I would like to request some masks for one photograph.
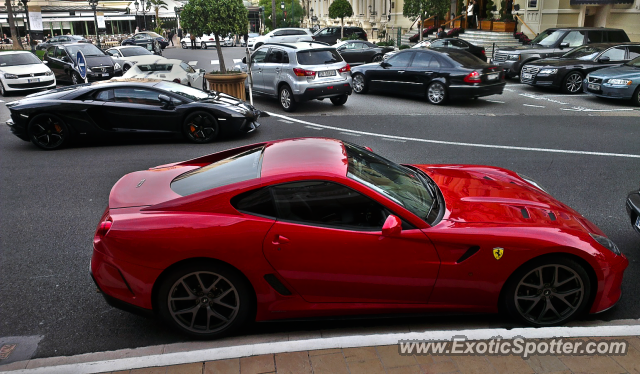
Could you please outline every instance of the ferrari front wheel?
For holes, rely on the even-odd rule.
[[[221,337],[233,333],[248,323],[252,314],[254,304],[251,291],[245,280],[233,269],[215,262],[201,262],[180,267],[163,279],[158,290],[156,302],[161,317],[176,329],[195,338],[208,339]]]
[[[188,115],[185,120],[183,126],[183,132],[188,140],[194,143],[207,143],[213,141],[219,135],[219,128],[217,119],[214,116],[207,112],[201,111],[197,111]]]
[[[586,308],[590,298],[591,290],[590,280],[586,271],[582,265],[571,259],[562,257],[545,258],[531,262],[520,269],[511,277],[505,293],[506,309],[514,318],[536,327],[560,325],[583,313]]]

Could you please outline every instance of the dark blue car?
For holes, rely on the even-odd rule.
[[[640,106],[640,56],[636,56],[634,59],[620,66],[598,70],[587,75],[583,85],[584,92],[600,97],[630,100],[633,106]]]

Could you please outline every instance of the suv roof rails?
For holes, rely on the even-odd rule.
[[[268,42],[261,45],[274,45],[286,47],[294,49],[297,49],[297,47],[289,44],[273,42]]]

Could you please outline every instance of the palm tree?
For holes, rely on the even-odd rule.
[[[167,2],[166,4],[164,0],[147,0],[150,5],[152,6],[155,12],[156,20],[156,27],[160,27],[159,18],[159,11],[160,9],[164,9],[168,10],[168,7]]]

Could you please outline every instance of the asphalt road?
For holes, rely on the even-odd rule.
[[[113,184],[126,173],[250,143],[297,136],[337,137],[372,147],[377,152],[398,162],[485,164],[513,169],[536,179],[560,200],[573,207],[601,228],[629,258],[630,265],[625,274],[622,300],[613,310],[587,319],[615,319],[640,318],[640,237],[631,229],[624,207],[627,192],[638,187],[640,180],[640,112],[622,103],[597,100],[585,96],[569,97],[510,83],[504,95],[439,107],[431,106],[420,100],[379,95],[352,96],[344,107],[335,107],[326,100],[307,103],[293,116],[265,118],[256,133],[221,140],[213,144],[193,145],[178,139],[125,140],[113,143],[94,142],[74,145],[60,151],[46,152],[13,136],[5,125],[0,126],[0,336],[43,336],[35,357],[66,355],[185,341],[184,337],[173,332],[157,321],[135,316],[109,307],[96,291],[88,273],[93,234]],[[402,318],[356,322],[333,321],[263,324],[251,327],[250,332],[312,331],[355,326],[373,326],[382,329],[408,321]],[[210,60],[217,59],[214,51],[186,51],[171,48],[164,56],[199,62],[196,67],[210,69]],[[471,316],[451,316],[444,319],[452,326],[480,326],[499,317]],[[255,106],[282,115],[273,98],[255,98]],[[242,48],[225,48],[226,59],[241,58]],[[0,105],[0,121],[8,120],[8,110]],[[423,319],[434,324],[444,321],[439,317]],[[17,100],[21,96],[12,96],[4,100]]]

